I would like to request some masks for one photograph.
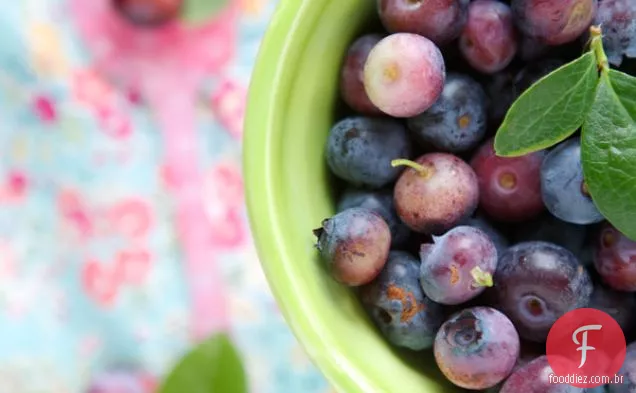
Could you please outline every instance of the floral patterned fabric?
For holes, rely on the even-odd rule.
[[[94,378],[118,366],[139,371],[148,381],[148,392],[188,348],[213,331],[229,330],[244,356],[252,393],[323,393],[332,391],[302,351],[285,324],[268,289],[252,244],[244,207],[241,156],[242,120],[249,77],[263,32],[275,6],[266,0],[229,1],[223,10],[200,27],[173,25],[159,31],[143,32],[122,25],[108,6],[108,0],[23,0],[5,3],[0,16],[0,219],[0,393],[84,393]]]

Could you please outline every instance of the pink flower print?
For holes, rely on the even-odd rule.
[[[88,260],[83,267],[82,276],[82,281],[85,292],[94,300],[99,304],[106,307],[112,306],[118,294],[121,281],[119,274],[119,269],[109,267],[92,260]]]
[[[142,384],[144,387],[144,392],[147,393],[154,393],[158,390],[159,386],[158,379],[153,376],[149,374],[143,372],[140,376],[140,380]]]
[[[159,167],[159,177],[161,182],[166,188],[171,190],[176,188],[178,184],[178,179],[174,171],[170,165],[164,164]]]
[[[211,218],[211,225],[213,229],[212,236],[212,241],[215,246],[219,246],[228,249],[238,248],[244,243],[246,236],[246,231],[238,209],[232,208],[228,208],[220,215]]]
[[[109,224],[117,233],[130,238],[139,238],[145,236],[148,232],[150,228],[152,219],[151,214],[151,208],[148,203],[140,199],[134,198],[130,198],[122,201],[116,204],[109,209],[106,219],[108,220]]]
[[[214,166],[207,177],[204,190],[206,198],[212,203],[217,204],[221,204],[228,207],[238,207],[243,205],[244,191],[242,175],[239,166],[231,162],[223,162]]]
[[[132,127],[130,119],[126,115],[123,110],[116,108],[116,106],[101,107],[97,112],[97,114],[101,128],[106,134],[116,139],[126,139],[132,132]]]
[[[231,80],[223,80],[212,96],[212,110],[219,121],[230,133],[234,137],[238,139],[242,138],[243,125],[247,94],[247,90],[243,85]]]
[[[237,38],[236,28],[239,11],[237,1],[230,1],[229,6],[201,27],[194,28],[187,32],[186,40],[192,41],[184,47],[184,53],[185,59],[188,63],[186,66],[194,69],[203,67],[207,74],[216,74],[225,67],[234,56]]]
[[[94,113],[97,117],[101,128],[107,135],[117,139],[122,139],[128,137],[132,132],[132,125],[130,120],[125,111],[118,102],[116,92],[112,87],[99,77],[96,71],[92,70],[82,70],[75,74],[73,80],[73,88],[75,96],[78,100],[88,106]]]
[[[0,202],[9,204],[10,203],[18,203],[26,198],[28,186],[28,182],[25,174],[18,171],[13,171],[8,174],[5,181],[5,184],[0,186]]]
[[[95,70],[87,69],[83,70],[78,70],[73,76],[72,83],[74,95],[80,102],[86,105],[93,110],[99,110],[99,109],[109,105],[113,101],[114,89],[103,80],[99,76]]]
[[[151,268],[151,257],[149,251],[141,249],[143,250],[132,250],[122,251],[117,254],[116,261],[116,269],[118,272],[118,276],[122,278],[123,281],[132,285],[142,285],[145,281]]]
[[[93,226],[91,218],[89,217],[88,210],[76,191],[66,190],[60,193],[57,203],[58,209],[64,220],[79,233],[81,237],[85,239],[93,234]]]
[[[244,225],[240,213],[243,207],[244,189],[240,170],[237,165],[227,162],[218,164],[213,168],[208,176],[204,185],[204,190],[206,209],[213,232],[212,240],[214,244],[224,247],[229,248],[237,247],[243,244],[246,236]]]
[[[237,40],[237,23],[239,15],[239,0],[231,0],[226,7],[204,23],[193,26],[178,20],[155,29],[138,28],[122,18],[110,5],[111,0],[71,0],[70,10],[78,28],[79,33],[91,52],[95,61],[109,78],[120,80],[127,86],[139,81],[144,86],[157,84],[157,80],[168,78],[182,78],[184,74],[189,76],[194,75],[194,80],[204,75],[216,75],[232,60]],[[143,95],[148,97],[148,92],[144,88]]]
[[[141,104],[142,100],[141,92],[140,92],[139,88],[131,88],[127,90],[126,98],[127,97],[128,102],[134,105],[138,105]]]
[[[52,100],[47,97],[43,96],[37,96],[35,99],[33,104],[36,115],[45,123],[51,123],[55,122],[57,118],[57,114],[55,106]]]

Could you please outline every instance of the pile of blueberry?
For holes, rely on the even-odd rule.
[[[493,147],[493,136],[513,101],[538,79],[581,54],[591,25],[603,25],[605,51],[614,67],[633,74],[632,57],[636,56],[636,0],[437,0],[378,0],[378,12],[385,31],[368,32],[350,44],[341,72],[340,89],[346,112],[331,129],[326,146],[326,159],[340,193],[336,214],[314,231],[320,255],[335,281],[354,288],[373,322],[392,346],[431,353],[443,374],[460,388],[508,393],[546,393],[587,391],[567,385],[548,384],[545,342],[553,323],[568,311],[589,306],[610,314],[621,325],[628,343],[633,341],[636,303],[636,245],[605,221],[589,196],[581,168],[579,137],[575,136],[550,149],[514,158],[497,157]],[[623,372],[626,384],[599,387],[597,391],[636,392],[636,343],[630,345]]]

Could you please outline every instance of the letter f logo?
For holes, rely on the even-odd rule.
[[[578,368],[582,368],[586,361],[586,355],[588,350],[595,350],[596,348],[587,345],[588,331],[591,330],[601,330],[603,325],[585,325],[587,326],[582,326],[575,330],[572,336],[572,341],[576,344],[581,346],[576,349],[582,352],[581,358],[581,362]],[[582,343],[577,339],[577,335],[582,332]]]

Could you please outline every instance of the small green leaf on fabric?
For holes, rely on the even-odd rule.
[[[190,352],[186,354],[167,377],[161,387],[158,393],[247,393],[247,383],[241,357],[230,340],[226,335],[219,334],[200,344]]]

